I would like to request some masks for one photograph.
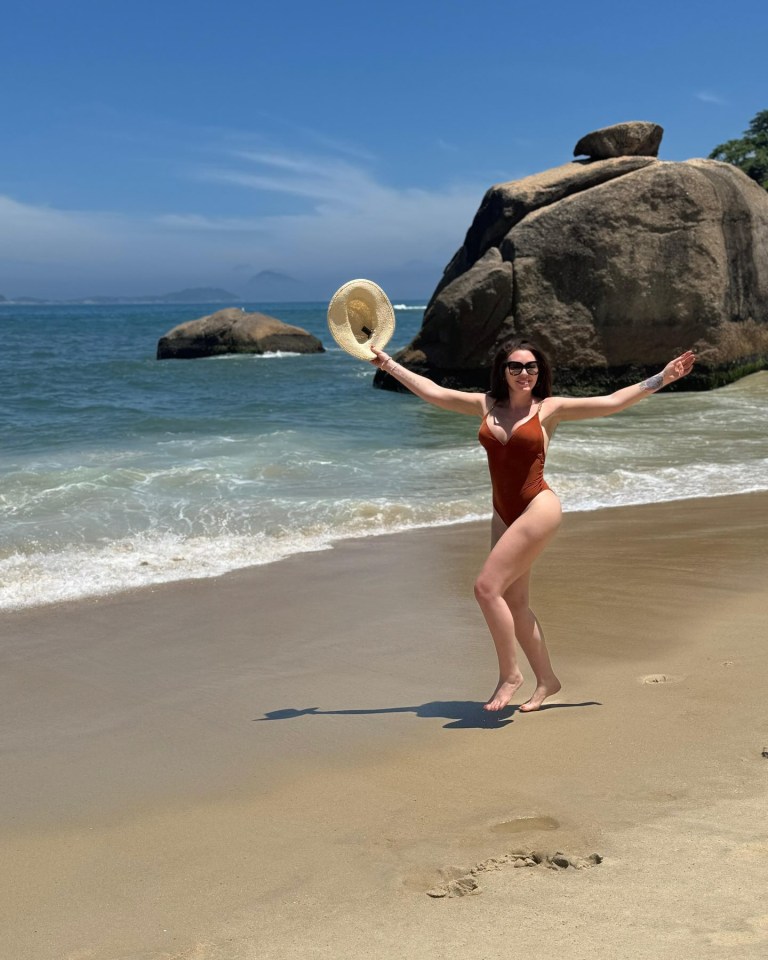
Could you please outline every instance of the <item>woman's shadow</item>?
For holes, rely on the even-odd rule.
[[[354,716],[381,715],[403,713],[412,713],[419,718],[442,718],[450,721],[442,725],[444,729],[499,729],[513,722],[515,714],[519,712],[519,706],[511,705],[499,712],[490,713],[484,710],[482,702],[470,701],[432,701],[421,705],[371,709],[322,710],[316,707],[300,709],[288,708],[266,712],[262,717],[255,718],[254,722],[295,719],[300,717],[333,715]],[[558,703],[544,704],[538,712],[559,709],[566,709],[601,705],[597,700],[578,703]]]

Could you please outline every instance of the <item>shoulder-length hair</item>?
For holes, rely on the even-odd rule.
[[[531,352],[535,357],[539,367],[538,377],[532,391],[533,396],[542,400],[552,395],[552,370],[550,362],[546,354],[536,345],[524,339],[513,339],[502,343],[496,353],[492,363],[489,395],[498,401],[508,400],[509,390],[505,376],[505,365],[509,354],[518,350],[525,350]]]

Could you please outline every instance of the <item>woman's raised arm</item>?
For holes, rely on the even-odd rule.
[[[370,362],[383,372],[392,376],[422,400],[441,408],[454,412],[482,417],[488,411],[487,395],[450,389],[442,387],[426,377],[417,374],[403,367],[382,351],[373,346],[372,349],[377,356]]]
[[[691,350],[686,352],[668,363],[661,372],[640,383],[619,390],[609,395],[587,398],[553,397],[548,400],[547,405],[549,412],[546,418],[552,417],[557,421],[567,421],[607,416],[624,410],[673,382],[689,374],[695,362],[695,356]]]

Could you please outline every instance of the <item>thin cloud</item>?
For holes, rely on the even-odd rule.
[[[236,168],[221,165],[198,168],[195,174],[199,179],[231,184],[267,193],[283,193],[316,201],[336,203],[346,206],[355,206],[372,197],[382,197],[382,189],[365,169],[342,160],[275,152],[241,150],[231,153],[230,158],[246,162]]]
[[[5,228],[0,237],[0,258],[19,266],[18,278],[33,278],[32,270],[21,266],[37,263],[49,281],[79,276],[89,293],[120,281],[123,293],[134,277],[188,276],[211,284],[231,275],[234,265],[246,262],[303,276],[376,275],[417,260],[439,265],[446,263],[460,243],[485,190],[486,183],[454,185],[432,190],[388,185],[380,182],[364,164],[354,164],[347,159],[280,150],[240,150],[220,152],[218,164],[188,170],[186,175],[243,189],[242,216],[212,216],[194,212],[157,212],[149,217],[108,211],[69,211],[20,203],[10,197],[0,197],[0,216]],[[278,198],[282,195],[293,196],[292,212],[281,213]],[[259,195],[267,195],[269,213],[258,211],[266,206]]]
[[[351,157],[355,159],[371,162],[375,161],[376,157],[369,151],[358,145],[336,139],[309,128],[301,127],[296,127],[297,132],[304,135],[309,139],[324,149]]]
[[[73,262],[88,255],[104,260],[116,252],[115,244],[106,243],[112,235],[116,240],[120,237],[121,218],[117,215],[78,211],[67,211],[45,206],[36,206],[22,203],[2,194],[0,198],[0,221],[4,224],[0,235],[0,257],[7,262],[45,263],[53,258],[61,262]]]
[[[154,217],[148,222],[172,231],[195,232],[231,232],[250,233],[263,232],[263,221],[259,218],[213,217],[197,214],[162,214]]]
[[[270,214],[241,221],[195,217],[162,219],[166,225],[229,231],[243,227],[257,228],[261,237],[268,238],[270,258],[297,272],[304,261],[322,270],[338,269],[341,264],[396,266],[410,259],[429,258],[444,262],[458,246],[486,188],[486,184],[452,186],[437,190],[400,188],[380,183],[367,168],[340,159],[277,151],[240,150],[227,155],[238,164],[200,167],[193,172],[196,178],[238,186],[254,194],[253,206],[259,206],[258,194],[285,194],[305,200],[307,209],[298,213]]]
[[[432,191],[419,188],[400,188],[382,184],[364,167],[342,160],[281,152],[241,151],[229,156],[242,162],[236,167],[222,165],[198,168],[194,175],[200,179],[238,186],[257,193],[282,193],[309,200],[307,212],[300,216],[270,216],[261,221],[275,228],[286,223],[304,229],[312,222],[335,224],[349,216],[365,218],[367,232],[378,232],[395,219],[408,234],[398,242],[408,243],[407,236],[419,237],[430,232],[430,224],[436,221],[443,227],[461,222],[459,229],[461,237],[486,188],[486,184],[452,186]],[[325,243],[334,244],[334,235],[329,234]]]
[[[720,95],[707,91],[700,91],[695,94],[696,99],[704,103],[718,105],[722,106],[727,105],[727,101]]]
[[[373,162],[377,159],[370,151],[360,144],[337,138],[308,126],[297,123],[284,117],[261,110],[257,112],[261,118],[276,127],[280,127],[291,136],[297,136],[301,142],[309,142],[328,152],[341,154],[357,160],[368,162]]]

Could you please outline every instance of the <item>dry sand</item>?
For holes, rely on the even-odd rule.
[[[764,958],[768,953],[768,781],[765,650],[768,494],[750,495],[567,515],[560,535],[536,567],[534,602],[565,686],[548,708],[530,716],[511,711],[490,721],[480,707],[494,687],[495,657],[470,589],[486,548],[487,530],[470,525],[341,543],[336,549],[222,577],[1,616],[2,783],[0,787],[0,956],[5,960],[249,960],[385,958],[501,958],[521,951],[529,958]],[[512,851],[604,857],[597,865],[515,867]]]

